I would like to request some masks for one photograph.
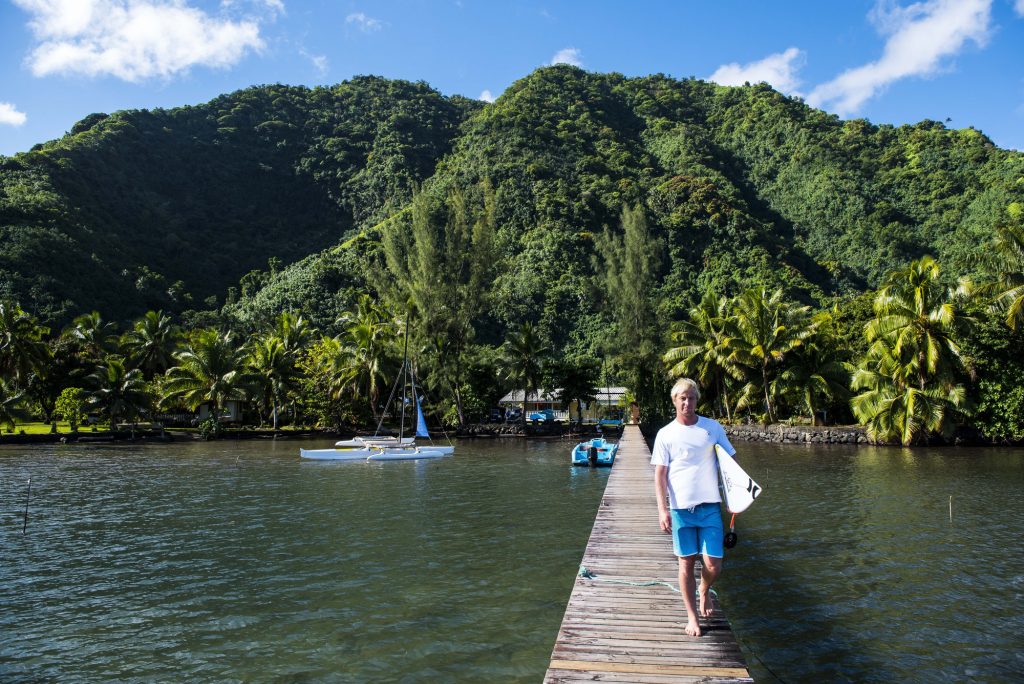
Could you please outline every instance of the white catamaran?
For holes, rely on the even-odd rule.
[[[323,449],[300,449],[300,457],[317,460],[365,460],[372,461],[395,460],[411,460],[443,457],[454,454],[454,446],[434,445],[427,428],[415,382],[415,376],[408,360],[408,322],[405,333],[405,345],[403,365],[399,374],[402,385],[402,407],[400,413],[400,424],[398,437],[379,434],[383,418],[379,421],[374,435],[369,437],[356,437],[336,442],[335,448]],[[405,409],[408,402],[406,392],[407,384],[411,384],[417,419],[415,437],[404,437]],[[416,437],[431,440],[431,445],[416,445]],[[394,395],[394,388],[388,401],[389,405]]]

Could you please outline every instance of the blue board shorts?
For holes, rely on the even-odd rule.
[[[701,553],[710,557],[719,558],[724,557],[724,530],[719,503],[703,503],[688,509],[671,509],[673,545],[675,556],[686,557]]]

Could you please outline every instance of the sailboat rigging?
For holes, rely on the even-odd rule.
[[[443,457],[453,454],[455,446],[426,445],[418,447],[415,443],[415,437],[431,438],[425,421],[415,383],[415,375],[408,358],[408,347],[409,327],[407,318],[403,349],[403,363],[387,403],[390,404],[400,383],[402,387],[402,393],[399,426],[399,433],[398,437],[379,435],[384,418],[383,414],[372,437],[355,437],[350,440],[337,441],[334,449],[300,450],[300,455],[304,458],[324,460],[366,460],[371,461],[394,460],[411,460]],[[417,422],[414,436],[405,437],[405,418],[406,406],[410,403],[407,393],[410,383],[417,416]]]

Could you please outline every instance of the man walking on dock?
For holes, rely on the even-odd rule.
[[[710,617],[712,613],[711,588],[722,569],[724,531],[720,508],[721,498],[718,486],[718,472],[714,444],[720,444],[731,456],[736,453],[718,421],[695,414],[700,392],[695,381],[684,377],[676,382],[670,393],[676,412],[675,419],[659,430],[654,443],[651,462],[655,467],[655,484],[661,530],[672,533],[674,551],[679,561],[679,583],[688,619],[685,630],[688,635],[701,636],[699,617]],[[699,589],[699,607],[696,598],[695,563],[698,553],[702,555],[701,578]]]

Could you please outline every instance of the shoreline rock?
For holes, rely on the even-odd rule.
[[[794,426],[783,424],[752,424],[750,425],[723,425],[724,429],[730,440],[794,444],[806,443],[813,444],[847,444],[860,445],[879,444],[870,440],[864,428],[857,426]]]

